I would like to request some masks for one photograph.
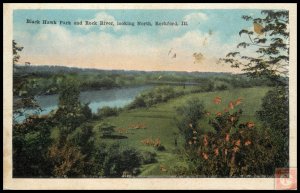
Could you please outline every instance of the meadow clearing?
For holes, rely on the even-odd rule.
[[[153,176],[170,177],[176,175],[171,171],[175,164],[187,164],[180,157],[180,151],[183,147],[184,140],[180,134],[179,136],[179,130],[176,124],[175,118],[179,116],[176,112],[176,108],[184,104],[189,98],[199,98],[204,102],[205,108],[213,114],[223,110],[228,107],[229,102],[234,99],[241,98],[244,100],[239,107],[243,109],[244,112],[241,121],[252,121],[259,125],[260,124],[255,115],[261,104],[261,99],[269,89],[268,87],[256,87],[252,88],[247,88],[210,92],[189,94],[170,100],[166,103],[158,104],[149,108],[129,110],[120,113],[119,115],[106,118],[100,121],[93,121],[96,135],[95,137],[97,142],[113,143],[118,142],[123,146],[130,146],[136,148],[142,152],[145,151],[155,152],[157,155],[157,162],[143,165],[139,177],[149,177]],[[107,122],[117,127],[115,131],[120,135],[128,137],[121,139],[102,139],[99,131],[96,126],[103,122]],[[141,141],[146,139],[155,140],[160,139],[161,144],[165,147],[166,151],[156,151],[153,146],[144,144]],[[205,119],[201,120],[199,126],[205,130],[210,130],[214,129],[207,123],[208,116]],[[213,99],[217,96],[222,97],[222,102],[217,105],[213,103]],[[175,146],[175,137],[178,137],[177,142],[177,146]]]

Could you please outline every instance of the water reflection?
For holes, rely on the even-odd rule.
[[[129,104],[137,95],[143,91],[152,87],[153,86],[148,85],[144,86],[124,88],[116,88],[107,90],[89,91],[85,91],[80,93],[80,101],[83,103],[89,103],[89,107],[90,107],[93,113],[96,113],[98,109],[105,106],[114,107],[123,107]],[[58,95],[46,95],[44,96],[37,96],[36,99],[38,103],[41,107],[43,111],[38,113],[42,115],[47,114],[56,109],[58,104]],[[23,116],[19,117],[17,121],[22,121],[26,118]],[[29,114],[34,114],[34,111],[28,111]]]

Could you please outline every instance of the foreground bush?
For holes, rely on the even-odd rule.
[[[263,122],[265,127],[269,127],[272,132],[274,140],[277,142],[275,143],[277,150],[275,162],[276,162],[276,167],[288,167],[289,161],[289,153],[288,155],[289,149],[289,108],[288,91],[283,87],[277,87],[272,90],[268,92],[262,100],[262,105],[261,110],[257,112],[259,119]]]
[[[180,117],[180,118],[176,120],[177,124],[178,127],[181,133],[184,137],[186,142],[185,145],[188,145],[189,140],[192,138],[194,133],[196,132],[200,134],[202,132],[197,126],[199,123],[199,119],[200,121],[203,117],[205,112],[203,103],[200,99],[196,98],[191,98],[193,99],[188,100],[185,105],[178,108],[177,107],[177,112]],[[194,130],[190,129],[193,127],[197,129]]]
[[[136,176],[137,167],[138,168],[139,168],[142,162],[142,157],[140,153],[136,150],[132,148],[128,148],[122,149],[119,144],[113,144],[113,145],[106,149],[106,155],[103,164],[103,171],[104,176],[109,177],[122,177],[125,172],[127,176],[128,175],[133,175],[134,172]]]
[[[30,116],[22,123],[13,125],[13,135],[12,139],[13,151],[13,177],[41,177],[51,176],[52,165],[49,162],[47,155],[48,147],[52,144],[52,139],[50,138],[51,130],[53,124],[46,116],[42,117],[34,116]]]
[[[213,126],[214,131],[204,133],[199,125],[191,123],[184,125],[182,124],[180,129],[189,134],[185,136],[188,142],[186,149],[189,161],[191,160],[193,167],[185,168],[188,170],[184,172],[184,167],[178,167],[177,175],[188,175],[210,177],[234,177],[273,176],[275,171],[275,164],[274,160],[277,152],[275,147],[275,143],[272,137],[271,130],[267,129],[257,128],[255,123],[251,121],[245,122],[240,122],[240,118],[243,113],[241,109],[236,109],[241,102],[241,98],[230,102],[227,110],[215,113],[207,112],[206,115],[209,119],[209,124]],[[222,101],[222,97],[217,97],[212,101],[218,106]],[[190,121],[194,120],[192,115]]]
[[[155,152],[151,152],[147,151],[146,152],[142,152],[142,163],[145,164],[149,164],[157,162],[156,157],[157,156]]]

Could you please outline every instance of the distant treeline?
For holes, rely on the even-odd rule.
[[[15,73],[36,73],[42,76],[53,75],[59,74],[72,73],[89,74],[98,73],[110,75],[115,74],[129,74],[133,75],[138,74],[146,74],[167,75],[175,75],[173,74],[182,75],[199,76],[206,77],[218,75],[218,76],[223,75],[229,75],[232,73],[224,72],[197,72],[171,71],[149,71],[127,70],[106,70],[91,68],[82,68],[72,67],[49,65],[39,65],[41,66],[34,65],[36,66],[30,65],[15,65],[16,69]]]
[[[187,72],[165,71],[136,71],[114,70],[84,69],[72,67],[54,66],[24,66],[19,65],[15,67],[14,74],[14,82],[17,82],[21,76],[23,81],[21,89],[17,89],[18,93],[14,91],[14,96],[30,93],[34,95],[43,95],[56,94],[61,84],[65,78],[72,78],[77,82],[81,91],[90,90],[110,89],[112,88],[136,86],[149,84],[168,85],[177,85],[181,83],[183,86],[192,84],[195,85],[199,84],[199,88],[203,84],[207,85],[208,83],[213,87],[217,88],[217,90],[224,90],[233,87],[237,88],[240,87],[245,88],[255,86],[272,86],[270,81],[262,79],[251,79],[243,74],[220,73],[214,72]]]

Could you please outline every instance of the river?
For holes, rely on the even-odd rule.
[[[151,85],[146,85],[144,86],[135,87],[121,88],[116,88],[104,90],[84,91],[80,93],[80,99],[81,103],[89,103],[89,106],[93,113],[96,113],[98,109],[105,106],[114,107],[123,107],[127,105],[132,102],[137,95],[143,91],[152,87]],[[57,109],[58,101],[58,95],[57,94],[53,95],[49,95],[37,96],[36,99],[42,110],[39,114],[43,115],[47,114],[53,110]],[[17,122],[22,122],[25,118],[25,116],[21,116],[16,119]],[[33,114],[33,111],[28,111],[28,114]]]

